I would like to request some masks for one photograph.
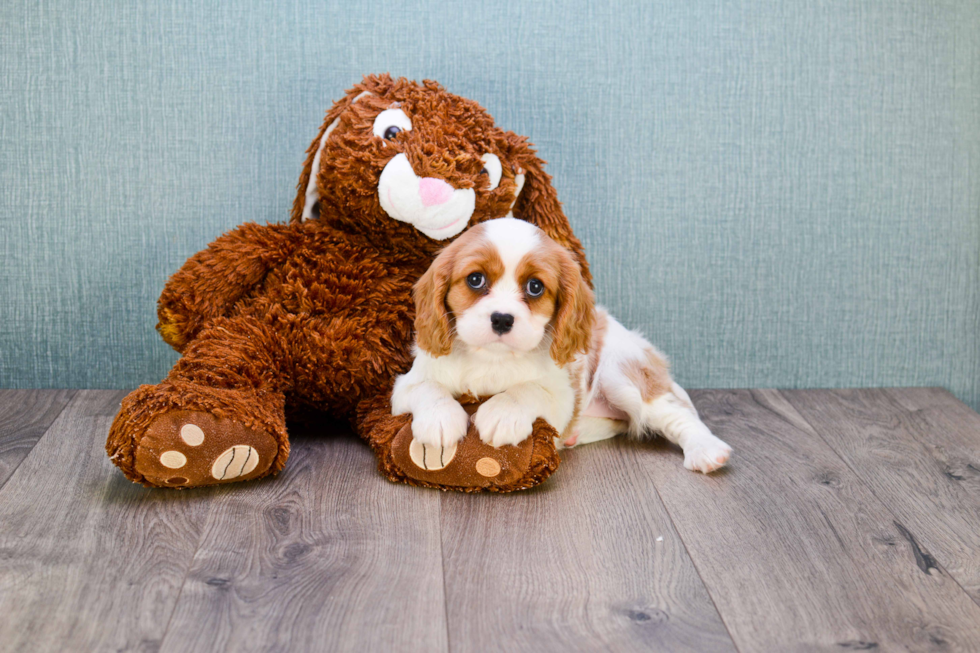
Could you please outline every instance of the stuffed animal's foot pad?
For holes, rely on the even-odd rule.
[[[424,470],[433,471],[443,469],[452,461],[455,456],[457,448],[457,444],[443,445],[436,445],[424,444],[418,440],[413,438],[409,446],[409,456],[412,462],[417,467]]]
[[[265,432],[248,428],[230,419],[221,419],[202,411],[172,410],[159,415],[150,425],[136,449],[136,468],[151,484],[170,487],[190,487],[253,479],[264,474],[274,462],[277,452],[277,444],[273,437]]]
[[[480,459],[475,463],[474,468],[481,476],[488,478],[493,478],[499,475],[502,470],[500,463],[496,460],[488,457],[485,457]]]

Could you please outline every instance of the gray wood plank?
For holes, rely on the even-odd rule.
[[[439,536],[439,492],[392,484],[377,474],[375,459],[368,447],[347,430],[338,428],[339,434],[292,435],[291,461],[278,478],[262,481],[216,500],[161,651],[266,650],[317,651],[447,650],[441,550]]]
[[[649,454],[640,460],[653,472],[656,486],[737,646],[742,651],[882,650],[980,650],[980,609],[923,547],[920,534],[900,522],[777,391],[706,391],[691,393],[707,424],[736,449],[730,468],[707,478],[682,469],[679,451],[662,444],[651,445]]]
[[[782,391],[786,397],[815,430],[874,492],[950,574],[980,605],[980,416],[941,389],[870,390]]]
[[[0,491],[0,641],[5,651],[126,650],[153,650],[158,646],[172,612],[184,574],[191,563],[213,490],[175,492],[145,489],[126,480],[107,458],[104,449],[106,434],[124,392],[108,391],[79,391]]]
[[[619,439],[564,452],[562,467],[545,485],[528,492],[509,495],[470,495],[446,494],[443,498],[442,527],[450,646],[453,651],[613,651],[684,650],[731,651],[733,645],[655,491],[649,468],[638,464],[638,445]]]
[[[75,390],[21,390],[5,389],[0,391],[0,489],[2,487],[55,419],[61,412],[75,393]]]
[[[914,411],[945,406],[956,406],[974,412],[945,388],[939,387],[909,387],[905,388],[881,388],[882,391],[907,410]]]

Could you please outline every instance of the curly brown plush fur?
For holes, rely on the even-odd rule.
[[[416,83],[384,75],[366,77],[331,108],[309,149],[289,224],[245,224],[224,235],[193,257],[169,280],[158,302],[159,332],[182,356],[165,380],[156,386],[142,386],[126,397],[108,435],[107,453],[129,479],[148,486],[185,487],[257,478],[282,470],[288,453],[285,412],[312,408],[350,419],[378,453],[380,470],[393,480],[460,489],[474,488],[417,479],[399,469],[389,450],[402,423],[391,417],[387,400],[394,377],[409,368],[414,311],[411,288],[447,241],[432,240],[408,223],[392,219],[379,204],[378,183],[386,162],[403,152],[417,176],[441,178],[457,189],[474,188],[477,194],[470,225],[508,214],[530,221],[574,252],[589,280],[583,249],[573,234],[540,159],[524,138],[500,129],[478,103],[452,95],[434,82]],[[541,481],[558,465],[548,425],[536,427],[536,450],[519,480],[475,489],[518,489]],[[411,117],[413,128],[388,141],[372,134],[374,117],[396,103]],[[504,167],[498,188],[489,191],[480,156],[495,152]],[[317,171],[312,167],[327,129]],[[305,207],[313,219],[302,220]]]

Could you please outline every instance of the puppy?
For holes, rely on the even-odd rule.
[[[560,433],[559,446],[570,447],[627,433],[636,436],[659,433],[683,448],[686,468],[708,473],[726,464],[732,448],[712,434],[701,421],[686,392],[671,379],[666,358],[639,334],[628,330],[594,303],[593,295],[572,255],[532,224],[513,218],[502,218],[475,225],[442,251],[415,287],[416,319],[415,361],[410,371],[396,380],[392,396],[392,414],[411,413],[413,437],[424,445],[447,447],[461,440],[468,430],[469,416],[455,398],[465,394],[488,397],[472,418],[482,440],[496,447],[518,444],[531,434],[535,418],[542,417]]]

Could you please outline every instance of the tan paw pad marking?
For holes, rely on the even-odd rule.
[[[160,460],[161,464],[170,469],[178,469],[182,467],[187,463],[187,459],[185,455],[177,451],[169,450],[160,455]]]
[[[475,465],[476,471],[481,475],[485,477],[490,478],[497,476],[501,471],[501,467],[498,461],[488,457],[485,457],[478,460]]]
[[[259,462],[258,452],[252,447],[247,445],[235,445],[218,456],[212,467],[211,474],[216,480],[225,480],[237,478],[246,475],[255,469]]]
[[[457,445],[453,444],[447,446],[425,445],[418,441],[413,439],[409,447],[409,454],[412,461],[419,467],[426,470],[439,470],[445,468],[455,456]]]
[[[185,424],[180,431],[180,437],[187,445],[196,447],[200,445],[204,442],[205,436],[203,430],[195,424]]]

